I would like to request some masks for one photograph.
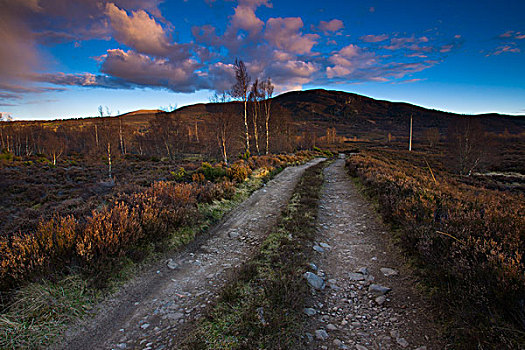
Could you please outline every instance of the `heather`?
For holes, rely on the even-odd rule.
[[[461,176],[453,175],[436,159],[426,162],[424,154],[390,150],[376,150],[354,154],[347,159],[347,166],[351,175],[357,177],[364,186],[366,192],[376,199],[382,216],[396,228],[396,237],[414,264],[420,268],[422,284],[442,312],[446,329],[452,343],[467,347],[477,346],[481,348],[492,347],[498,344],[516,348],[525,338],[525,261],[523,257],[525,250],[525,199],[523,194],[489,189],[480,184],[473,186]]]
[[[66,274],[71,271],[78,271],[87,276],[95,283],[103,286],[108,277],[126,260],[141,261],[149,250],[163,250],[168,246],[174,249],[192,240],[195,231],[181,228],[198,225],[205,218],[199,209],[200,205],[233,198],[237,186],[247,180],[254,172],[263,177],[287,165],[304,161],[310,157],[311,153],[301,153],[297,155],[258,156],[239,160],[227,166],[221,162],[214,165],[205,162],[190,172],[181,167],[171,175],[178,180],[153,181],[149,186],[122,184],[116,186],[120,191],[99,199],[98,203],[92,198],[97,207],[87,214],[83,211],[78,214],[57,210],[39,218],[35,231],[25,231],[21,225],[18,232],[0,236],[0,287],[4,293],[27,282]]]

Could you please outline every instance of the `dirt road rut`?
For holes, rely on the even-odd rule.
[[[239,266],[251,256],[267,233],[275,224],[288,201],[297,182],[306,168],[318,163],[323,159],[316,159],[304,165],[287,168],[265,186],[257,191],[253,195],[230,214],[204,238],[199,239],[196,244],[164,261],[136,278],[109,299],[96,308],[94,317],[67,334],[66,339],[58,348],[71,349],[171,349],[176,338],[186,333],[196,319],[200,317],[206,306],[217,296],[227,279],[228,272]]]
[[[433,313],[426,307],[427,303],[420,297],[415,289],[416,282],[409,269],[405,267],[399,251],[391,243],[388,228],[384,226],[376,213],[359,192],[347,174],[344,165],[343,156],[324,170],[325,182],[321,194],[318,221],[318,239],[314,247],[316,258],[317,271],[312,271],[324,279],[326,287],[321,290],[312,288],[312,297],[304,311],[310,317],[305,338],[305,349],[355,349],[359,350],[374,349],[443,349],[444,347],[434,323],[430,317]]]

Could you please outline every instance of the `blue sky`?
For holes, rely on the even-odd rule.
[[[506,1],[414,1],[410,0],[344,1],[197,0],[0,0],[0,40],[3,44],[0,59],[0,112],[7,113],[17,119],[49,119],[94,116],[99,105],[106,106],[115,114],[140,109],[153,109],[170,105],[180,106],[206,101],[213,92],[228,89],[233,83],[233,62],[237,56],[245,62],[252,77],[271,77],[278,92],[300,89],[322,88],[348,91],[386,100],[410,102],[425,107],[461,113],[479,113],[494,112],[525,115],[525,2],[520,0]]]

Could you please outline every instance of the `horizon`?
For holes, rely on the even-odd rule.
[[[459,116],[475,117],[496,114],[505,117],[511,116],[509,117],[525,118],[525,113],[521,114],[505,114],[497,112],[490,112],[473,114],[463,113],[459,113],[451,111],[441,110],[430,107],[427,107],[404,101],[392,101],[354,93],[340,90],[319,88],[313,88],[311,89],[295,90],[283,92],[272,97],[273,99],[285,94],[292,93],[323,90],[327,91],[347,93],[361,96],[372,99],[376,101],[380,101],[392,103],[399,103],[408,104],[415,107],[423,108],[430,111],[436,111],[442,113],[448,113],[455,114]],[[118,113],[113,113],[110,115],[104,114],[103,118],[112,117],[119,117],[141,111],[162,111],[171,113],[183,108],[202,104],[215,103],[208,101],[201,102],[197,102],[180,106],[171,106],[176,108],[167,112],[166,106],[161,106],[158,108],[142,108]],[[29,122],[36,121],[46,122],[57,121],[63,121],[81,119],[98,118],[101,116],[94,113],[92,115],[82,116],[74,116],[61,118],[45,119],[37,118],[39,119],[21,119],[13,118],[9,121]],[[232,100],[228,102],[242,103],[242,101]]]
[[[169,105],[180,107],[206,102],[214,92],[229,89],[233,83],[232,63],[237,57],[245,62],[253,79],[271,77],[276,86],[276,95],[290,91],[322,89],[353,93],[380,100],[407,103],[433,110],[470,115],[494,113],[525,116],[525,68],[524,64],[525,34],[521,13],[525,12],[525,3],[514,1],[492,2],[487,0],[462,2],[444,1],[421,4],[414,0],[407,0],[399,4],[378,0],[363,5],[328,1],[321,7],[314,3],[293,1],[279,3],[268,0],[188,0],[172,1],[150,0],[80,0],[69,2],[58,0],[28,0],[13,2],[1,0],[3,10],[0,16],[0,34],[4,47],[0,63],[0,112],[17,120],[49,120],[94,117],[99,105],[107,106],[112,115],[123,114],[142,109],[162,109]]]

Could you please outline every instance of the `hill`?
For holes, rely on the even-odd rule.
[[[338,136],[364,138],[375,140],[383,140],[389,132],[393,136],[407,136],[408,132],[410,116],[413,116],[414,133],[419,134],[429,128],[438,128],[441,134],[446,134],[450,122],[460,117],[469,117],[478,120],[486,131],[494,133],[501,133],[520,134],[525,132],[525,116],[499,115],[501,114],[463,115],[428,109],[407,103],[384,101],[346,92],[317,89],[318,90],[295,91],[282,94],[273,98],[273,104],[283,108],[278,113],[287,112],[298,132],[315,132],[318,136],[325,135],[327,128],[335,128]],[[197,104],[180,108],[171,114],[184,121],[197,120],[207,123],[212,118],[213,112],[208,107],[212,104]],[[140,113],[143,118],[152,118],[155,114]],[[233,102],[234,107],[240,113],[241,104]]]
[[[338,133],[345,136],[360,135],[382,134],[390,132],[394,135],[407,135],[410,116],[413,115],[414,132],[434,127],[438,128],[441,133],[445,133],[451,121],[463,115],[428,109],[406,103],[393,102],[375,99],[355,94],[338,91],[320,90],[295,91],[276,96],[275,101],[290,111],[296,123],[301,124],[305,122],[321,127],[335,127]],[[525,116],[514,116],[494,114],[486,114],[482,115],[467,115],[480,121],[487,132],[502,133],[506,129],[511,133],[521,133],[525,131]]]

